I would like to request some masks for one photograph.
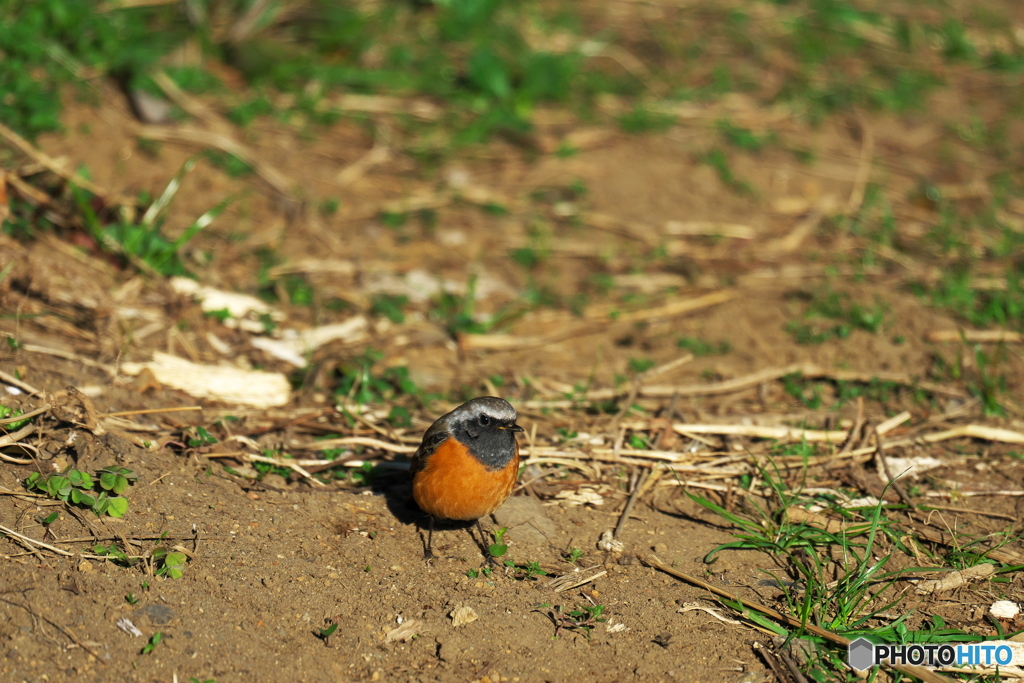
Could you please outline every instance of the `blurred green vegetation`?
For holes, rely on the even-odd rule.
[[[7,0],[0,37],[0,119],[29,138],[59,128],[60,84],[77,83],[79,93],[89,97],[88,84],[97,77],[110,77],[126,88],[158,91],[149,79],[156,69],[165,69],[180,87],[192,93],[216,93],[227,89],[222,77],[233,70],[249,87],[233,96],[226,114],[243,126],[259,115],[303,116],[310,122],[328,122],[345,114],[330,101],[335,93],[424,95],[445,103],[441,125],[458,145],[482,141],[495,134],[518,136],[529,130],[534,109],[549,102],[571,107],[584,117],[593,116],[597,96],[611,93],[633,103],[618,116],[623,129],[633,132],[659,130],[674,123],[675,117],[644,104],[655,92],[663,100],[714,100],[729,92],[752,92],[766,103],[789,101],[813,118],[858,107],[906,111],[923,107],[926,94],[946,81],[946,63],[1013,75],[1024,72],[1024,51],[1002,40],[980,45],[960,13],[948,8],[864,9],[849,0],[775,0],[731,7],[708,4],[673,13],[673,20],[659,26],[640,20],[645,36],[597,16],[593,7],[507,0],[411,0],[366,4],[328,0],[255,4],[241,0],[203,0],[119,8],[116,2],[90,3],[61,0]],[[759,147],[772,139],[723,123],[721,132],[740,148]],[[1001,19],[995,7],[983,19],[995,32]],[[182,66],[183,47],[202,58]]]

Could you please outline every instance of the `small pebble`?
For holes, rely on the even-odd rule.
[[[479,618],[476,612],[469,606],[461,606],[454,609],[450,614],[453,624],[453,626],[458,627],[471,623]]]

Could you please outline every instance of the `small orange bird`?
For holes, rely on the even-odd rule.
[[[430,516],[430,525],[425,555],[426,559],[432,558],[432,537],[435,519],[474,521],[486,548],[486,542],[479,519],[494,512],[510,495],[518,475],[519,451],[515,433],[525,431],[516,423],[517,413],[510,403],[500,398],[487,396],[473,399],[439,418],[425,433],[421,444],[412,459],[413,497],[420,508]]]

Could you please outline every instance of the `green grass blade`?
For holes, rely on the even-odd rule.
[[[159,198],[150,205],[140,221],[140,227],[150,230],[157,226],[160,220],[179,190],[185,176],[192,171],[198,160],[194,155],[186,161],[168,184]]]

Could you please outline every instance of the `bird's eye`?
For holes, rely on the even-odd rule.
[[[490,424],[491,420],[490,416],[484,415],[480,415],[479,420],[480,424],[484,426],[486,426]]]

